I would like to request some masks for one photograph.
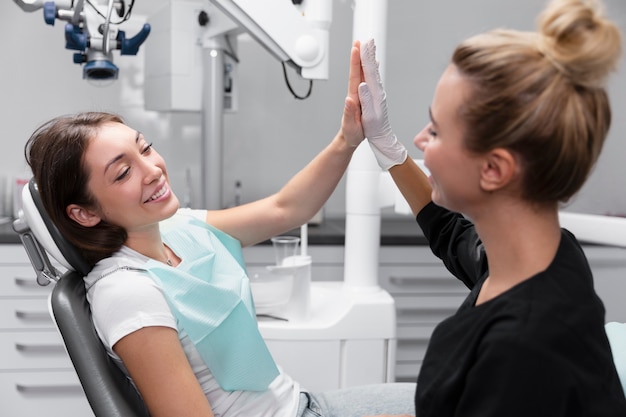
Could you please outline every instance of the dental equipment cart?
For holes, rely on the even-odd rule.
[[[280,320],[260,318],[259,325],[261,332],[277,362],[289,374],[308,390],[323,390],[375,383],[390,382],[394,381],[395,352],[396,340],[395,308],[393,298],[384,290],[364,290],[352,288],[341,282],[311,282],[311,310],[308,320],[293,323]]]

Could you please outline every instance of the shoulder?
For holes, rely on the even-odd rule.
[[[100,309],[110,310],[115,306],[121,308],[129,305],[137,309],[145,309],[154,304],[163,304],[165,298],[161,289],[139,262],[128,259],[122,260],[108,258],[105,262],[99,262],[85,279],[85,283],[87,291],[87,297],[95,314]]]
[[[176,321],[169,307],[166,297],[159,286],[141,266],[141,262],[129,258],[123,259],[107,258],[97,264],[92,271],[85,279],[85,283],[87,290],[87,299],[90,305],[94,324],[101,338],[109,348],[126,335],[141,328],[156,325],[176,328]]]
[[[433,253],[442,260],[449,271],[469,288],[473,288],[476,283],[483,277],[487,269],[487,260],[483,244],[472,222],[459,213],[450,211],[431,202],[420,211],[417,216],[417,221],[425,236]]]
[[[130,276],[133,276],[140,281],[144,277],[149,278],[144,269],[145,264],[149,258],[127,247],[122,247],[119,251],[115,253],[110,257],[102,259],[98,262],[84,279],[88,295],[94,287],[102,287],[101,281],[109,283],[122,280],[130,282],[135,280],[126,279]]]

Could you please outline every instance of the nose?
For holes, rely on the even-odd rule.
[[[149,184],[160,179],[164,171],[154,162],[150,158],[143,160],[144,183]]]
[[[415,137],[413,143],[414,141],[415,146],[423,152],[428,144],[430,140],[430,135],[428,131],[429,127],[429,125],[428,125],[423,128],[421,132],[418,133]]]

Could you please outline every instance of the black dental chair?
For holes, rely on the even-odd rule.
[[[65,346],[89,403],[96,417],[150,417],[145,405],[136,389],[107,354],[96,332],[91,319],[91,311],[87,301],[83,278],[89,271],[89,266],[78,254],[75,248],[62,236],[46,214],[39,196],[35,182],[32,178],[22,192],[23,208],[18,219],[14,221],[13,228],[19,235],[37,275],[37,282],[43,286],[56,281],[49,300],[50,311],[64,342]],[[61,275],[48,259],[48,253],[68,271]]]

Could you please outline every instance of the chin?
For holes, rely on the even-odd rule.
[[[167,206],[168,215],[171,216],[175,214],[178,210],[180,207],[180,203],[177,197],[176,197],[173,193]]]
[[[442,207],[448,210],[453,211],[459,211],[447,203],[446,202],[440,195],[433,189],[432,193],[431,194],[431,199],[433,203],[440,207]]]
[[[433,188],[431,192],[431,199],[434,204],[444,207],[443,203],[440,198],[440,196],[434,188]]]

